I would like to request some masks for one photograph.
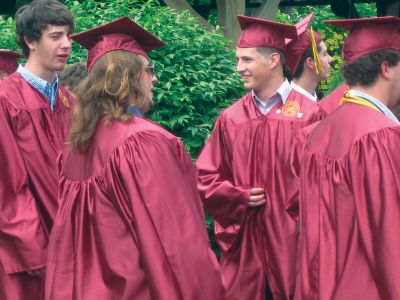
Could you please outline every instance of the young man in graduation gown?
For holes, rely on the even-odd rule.
[[[217,120],[210,138],[197,161],[198,173],[198,187],[206,209],[214,218],[216,239],[221,249],[221,272],[228,299],[264,299],[269,286],[274,299],[289,299],[293,291],[297,238],[295,224],[287,215],[284,204],[285,196],[285,168],[293,138],[298,129],[313,123],[321,117],[318,105],[307,97],[293,90],[288,82],[283,76],[282,66],[284,62],[285,38],[297,39],[297,32],[294,26],[239,15],[239,22],[243,31],[237,43],[237,70],[241,77],[245,86],[250,92],[220,114]]]
[[[289,199],[288,207],[291,214],[300,220],[300,235],[299,274],[297,279],[295,299],[400,299],[400,241],[399,237],[400,219],[400,162],[399,158],[400,136],[399,122],[388,109],[400,101],[400,19],[395,17],[376,18],[327,21],[328,23],[350,31],[343,48],[344,65],[342,69],[343,76],[350,89],[340,101],[341,106],[315,126],[313,125],[301,132],[295,142],[291,163],[294,172],[299,176],[300,194],[297,199]]]
[[[130,113],[129,108],[150,106],[152,101],[152,90],[157,80],[153,66],[148,60],[147,52],[161,47],[165,44],[126,16],[90,30],[73,35],[72,39],[88,49],[88,75],[76,92],[77,106],[71,128],[68,144],[58,161],[60,177],[59,196],[59,208],[50,239],[46,281],[46,300],[85,300],[89,299],[148,300],[156,299],[175,300],[224,299],[223,291],[217,259],[209,247],[203,210],[197,189],[195,168],[181,141],[155,123]]]
[[[291,84],[292,88],[298,92],[308,97],[314,101],[318,100],[316,92],[317,85],[323,80],[325,80],[329,77],[330,65],[332,61],[332,57],[329,55],[327,47],[321,36],[311,28],[310,24],[314,14],[312,13],[296,24],[298,36],[298,40],[287,40],[288,42],[286,46],[287,51],[286,60],[285,62],[293,77]]]
[[[16,16],[17,41],[27,59],[25,66],[19,66],[18,70],[3,80],[0,86],[0,167],[1,173],[0,182],[0,299],[12,300],[25,299],[42,299],[44,295],[44,270],[46,262],[48,238],[57,209],[58,177],[56,171],[56,159],[67,135],[71,102],[67,92],[57,84],[56,72],[64,67],[71,49],[69,35],[74,25],[72,15],[65,6],[56,1],[47,1],[43,0],[34,2],[19,9]]]
[[[16,52],[6,49],[0,49],[0,83],[6,77],[17,70],[18,66],[18,58],[22,58],[22,55]]]

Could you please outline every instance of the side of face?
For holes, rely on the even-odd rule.
[[[327,47],[324,41],[321,41],[319,45],[320,49],[319,53],[319,57],[324,70],[322,74],[318,74],[319,76],[320,81],[325,80],[329,77],[331,64],[333,60],[333,58],[329,55]]]
[[[140,78],[143,84],[144,90],[145,94],[146,92],[146,97],[148,101],[146,101],[144,106],[139,109],[144,113],[145,113],[151,110],[154,105],[153,98],[153,88],[154,86],[157,82],[157,78],[154,72],[154,65],[151,64],[146,57],[142,56],[140,56],[143,62],[141,74]]]
[[[392,67],[388,67],[389,78],[390,86],[390,102],[388,106],[391,107],[395,106],[399,104],[400,104],[400,60],[396,65]]]
[[[236,52],[237,67],[237,71],[242,79],[244,86],[247,90],[253,90],[256,92],[264,87],[266,83],[271,75],[271,60],[267,57],[259,52],[258,52],[256,48],[241,48],[237,47]]]
[[[48,25],[42,32],[40,39],[36,41],[31,41],[24,39],[30,50],[29,59],[46,71],[53,72],[61,71],[64,67],[67,61],[71,51],[71,42],[69,28],[68,26]]]

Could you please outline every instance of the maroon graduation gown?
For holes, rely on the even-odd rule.
[[[196,188],[196,172],[193,164],[179,139],[147,120],[137,117],[126,123],[116,122],[109,126],[101,119],[87,151],[83,152],[65,150],[59,160],[60,179],[59,200],[60,206],[50,239],[46,281],[46,300],[115,299],[121,300],[166,299],[212,299],[219,300],[224,298],[218,263],[214,254],[209,247],[202,204]]]
[[[44,267],[46,263],[48,236],[57,208],[57,200],[58,178],[56,168],[56,159],[67,136],[71,109],[65,105],[72,105],[72,100],[67,91],[60,86],[54,112],[51,110],[49,100],[29,84],[17,73],[13,73],[1,83],[0,88],[0,204],[0,299],[16,300],[21,299],[41,299],[44,295],[44,278],[28,276],[25,272],[30,270]]]
[[[340,100],[344,97],[345,92],[347,92],[349,88],[348,88],[347,84],[344,83],[338,87],[318,102],[318,103],[324,111],[328,114],[329,114],[339,107]]]
[[[400,126],[381,113],[370,108],[347,102],[315,126],[311,126],[299,135],[295,142],[291,164],[294,171],[300,178],[300,197],[289,202],[289,209],[293,215],[300,214],[300,230],[299,273],[296,283],[295,299],[400,299],[400,241],[399,237],[400,219],[400,162],[399,158],[400,138]],[[298,209],[300,201],[300,213]]]
[[[299,129],[321,119],[323,114],[316,102],[293,90],[288,97],[288,105],[277,105],[265,116],[258,111],[250,94],[246,95],[229,108],[223,111],[217,120],[210,138],[197,161],[198,173],[198,187],[206,209],[214,217],[216,239],[221,248],[221,270],[224,286],[227,291],[227,299],[265,299],[265,286],[267,277],[274,299],[288,299],[293,293],[297,239],[295,223],[285,211],[285,172],[291,146],[294,136]],[[248,208],[249,190],[254,187],[261,187],[266,190],[267,204],[257,208]]]

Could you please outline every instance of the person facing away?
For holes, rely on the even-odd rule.
[[[214,254],[209,247],[203,210],[197,191],[195,168],[181,141],[153,122],[131,114],[128,110],[130,106],[140,107],[153,100],[152,90],[157,80],[153,66],[148,59],[147,52],[165,44],[126,16],[95,28],[72,36],[73,40],[88,49],[88,75],[77,91],[77,108],[75,112],[67,146],[58,160],[59,179],[59,208],[50,239],[46,281],[46,299],[52,300],[69,299],[139,299],[224,299],[218,263]]]
[[[245,86],[250,92],[222,112],[217,119],[210,137],[196,163],[198,170],[198,187],[206,210],[213,216],[216,239],[221,249],[221,271],[224,286],[227,292],[227,299],[265,299],[266,291],[276,299],[289,299],[293,293],[297,242],[296,225],[285,211],[285,191],[284,180],[289,151],[294,136],[299,129],[320,119],[322,115],[317,103],[292,89],[289,83],[283,76],[285,38],[297,39],[297,32],[295,26],[240,15],[238,18],[243,31],[237,43],[236,55],[237,61],[237,71],[241,77]]]
[[[400,219],[400,162],[398,158],[398,150],[400,146],[400,129],[399,122],[389,109],[400,102],[400,19],[395,17],[372,18],[325,21],[330,24],[350,31],[344,43],[343,50],[344,65],[342,69],[343,76],[350,89],[340,101],[341,106],[316,125],[312,125],[300,133],[293,147],[291,167],[299,179],[300,195],[294,199],[288,199],[288,211],[296,218],[300,218],[300,246],[295,299],[400,299],[400,241],[399,237]]]
[[[317,85],[322,81],[328,79],[330,70],[330,65],[333,59],[329,54],[327,47],[321,36],[311,28],[310,24],[314,14],[313,12],[296,24],[297,31],[299,38],[293,41],[289,40],[286,46],[287,51],[286,60],[286,64],[293,76],[293,80],[291,82],[293,89],[307,96],[314,101],[318,100],[316,92]]]
[[[16,71],[4,79],[0,86],[0,168],[3,174],[0,179],[0,299],[42,299],[44,295],[44,270],[46,263],[48,238],[57,209],[57,200],[58,178],[56,171],[56,159],[63,144],[66,140],[69,126],[69,118],[73,100],[65,89],[59,85],[56,73],[63,69],[71,50],[71,43],[69,36],[74,27],[73,17],[66,7],[57,1],[43,0],[36,0],[22,7],[16,12],[16,32],[17,42],[27,60],[24,66],[20,65]]]
[[[18,59],[22,57],[22,55],[16,52],[6,49],[0,49],[0,83],[6,77],[17,70],[18,66]]]
[[[78,87],[81,82],[86,78],[87,74],[87,70],[86,63],[82,62],[76,62],[66,67],[58,74],[60,83],[72,94],[74,94]]]

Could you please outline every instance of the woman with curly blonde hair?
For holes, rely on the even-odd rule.
[[[59,190],[59,209],[50,239],[46,281],[46,299],[223,299],[223,294],[218,265],[215,256],[209,248],[202,207],[197,193],[195,169],[180,140],[157,125],[145,119],[128,113],[131,106],[147,108],[152,105],[152,89],[157,80],[154,73],[154,69],[147,59],[147,52],[162,46],[162,42],[125,16],[124,18],[72,36],[74,40],[88,49],[88,75],[77,92],[77,105],[69,138],[69,144],[63,152],[58,161],[60,181]]]

